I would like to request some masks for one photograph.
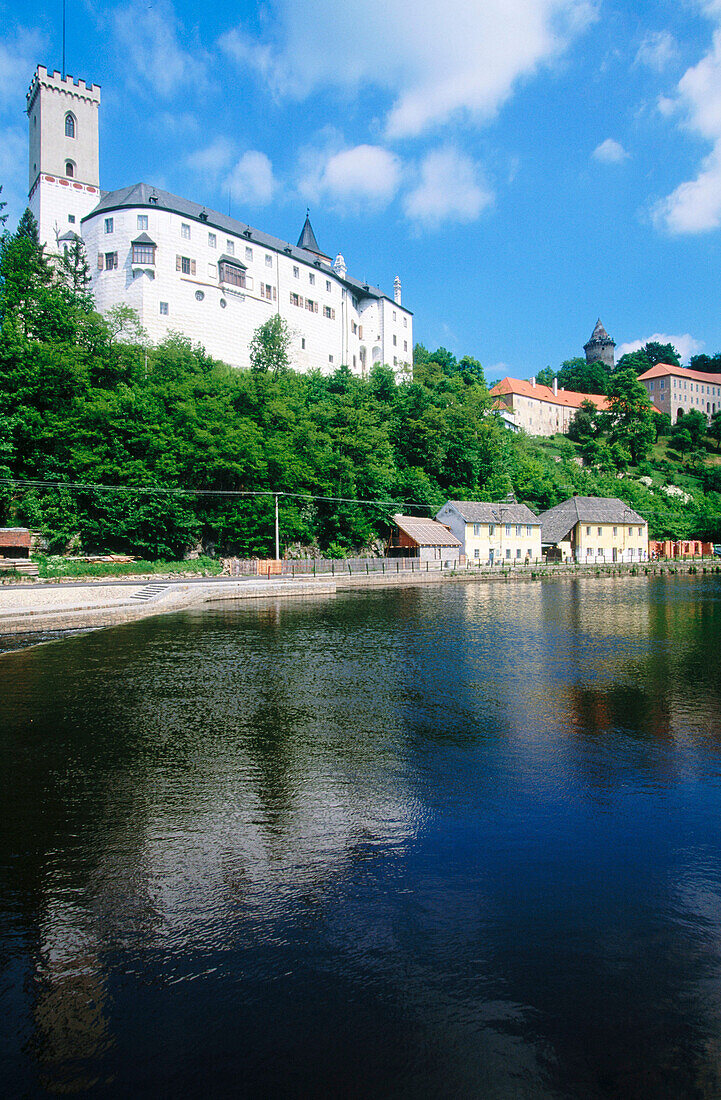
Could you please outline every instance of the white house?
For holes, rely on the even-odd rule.
[[[296,246],[196,203],[144,183],[101,194],[99,183],[98,124],[100,89],[38,67],[28,92],[30,207],[38,222],[41,239],[52,252],[67,247],[77,233],[83,239],[91,268],[93,293],[98,310],[104,313],[117,304],[131,305],[153,342],[177,331],[202,344],[210,354],[236,366],[249,366],[249,346],[256,327],[278,312],[287,322],[292,335],[291,360],[297,370],[317,368],[330,373],[343,363],[361,375],[380,362],[402,371],[413,359],[412,313],[402,305],[400,277],[395,278],[392,298],[376,287],[350,277],[341,253],[333,261],[319,249],[308,215]]]
[[[496,502],[448,501],[439,511],[435,518],[450,529],[460,541],[468,562],[520,564],[541,559],[541,527],[539,518],[525,505],[512,501]]]

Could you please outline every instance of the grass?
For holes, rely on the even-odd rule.
[[[39,577],[48,579],[66,577],[117,577],[141,575],[191,575],[214,576],[222,573],[222,565],[219,561],[206,557],[201,557],[195,560],[170,562],[162,561],[136,561],[129,563],[92,563],[69,560],[61,557],[47,556],[38,556]]]

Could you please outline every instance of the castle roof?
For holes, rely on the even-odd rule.
[[[639,382],[662,377],[670,376],[717,385],[721,385],[721,374],[715,374],[697,371],[682,367],[678,367],[667,364],[657,364],[639,376]]]
[[[305,264],[311,263],[346,286],[357,298],[385,299],[392,302],[392,298],[377,287],[364,283],[347,275],[341,277],[321,251],[313,253],[308,248],[296,246],[216,211],[210,210],[201,205],[145,183],[137,184],[110,192],[103,193],[100,201],[91,212],[81,219],[83,223],[95,217],[117,209],[138,208],[161,209],[199,222],[204,226],[220,230],[272,251],[285,254]],[[398,306],[411,316],[411,311]],[[315,255],[315,259],[309,261],[309,255]],[[312,228],[306,218],[312,235]]]
[[[584,347],[585,348],[598,344],[605,345],[613,345],[615,348],[615,342],[609,335],[599,318],[597,321],[591,336],[588,342]]]
[[[574,496],[541,513],[538,519],[542,525],[542,544],[554,545],[565,540],[577,522],[586,523],[646,524],[646,520],[619,498],[611,498]]]
[[[324,255],[320,250],[313,230],[309,218],[309,211],[306,216],[303,228],[296,247],[310,251],[318,255]]]
[[[603,395],[582,393],[560,389],[555,393],[552,388],[538,383],[534,384],[529,380],[522,380],[506,377],[492,387],[490,391],[491,395],[500,397],[507,394],[514,394],[524,396],[565,407],[579,408],[584,401],[590,401],[600,410],[605,410],[608,406],[607,398]]]

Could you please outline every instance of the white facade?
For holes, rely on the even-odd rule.
[[[308,220],[297,247],[197,204],[142,183],[99,196],[97,142],[99,90],[38,68],[29,92],[31,207],[38,221],[41,240],[54,252],[65,234],[77,231],[85,243],[96,305],[101,314],[122,303],[135,309],[151,340],[158,342],[171,333],[180,333],[203,345],[209,354],[234,366],[249,367],[249,347],[256,327],[277,313],[287,321],[292,336],[291,363],[298,370],[320,369],[328,374],[344,363],[356,374],[366,374],[375,363],[385,363],[401,372],[411,364],[413,347],[412,314],[402,306],[400,280],[396,278],[392,297],[348,276],[342,255],[333,262],[317,249]]]

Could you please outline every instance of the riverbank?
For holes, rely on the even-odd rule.
[[[0,635],[33,635],[41,632],[96,628],[134,621],[151,616],[198,608],[222,602],[274,598],[329,596],[343,590],[388,588],[447,583],[509,583],[568,580],[578,576],[602,578],[673,573],[697,575],[721,571],[721,566],[707,561],[582,566],[561,564],[527,566],[505,569],[483,567],[441,571],[401,571],[395,574],[355,574],[346,576],[211,578],[177,580],[175,576],[78,582],[37,582],[0,585]]]

